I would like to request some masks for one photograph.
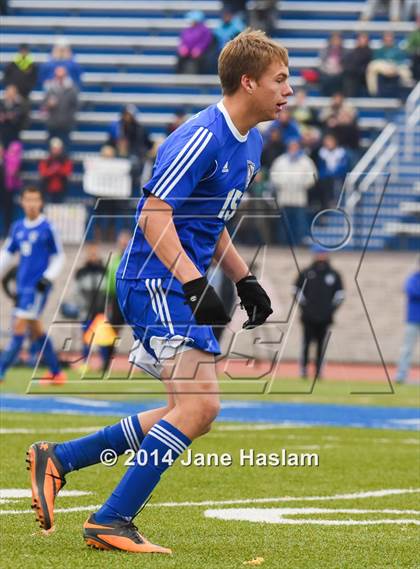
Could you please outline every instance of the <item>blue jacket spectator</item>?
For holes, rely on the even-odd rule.
[[[79,64],[74,59],[71,48],[66,39],[64,38],[60,38],[53,47],[50,60],[41,65],[39,75],[39,82],[41,86],[47,81],[54,78],[55,69],[58,67],[63,67],[67,70],[67,74],[72,80],[75,86],[80,89],[82,78],[82,70]]]
[[[226,43],[232,39],[242,31],[245,27],[243,22],[240,17],[235,15],[231,9],[224,9],[222,13],[222,21],[218,27],[214,31],[214,36],[216,37],[220,51]]]
[[[327,134],[324,138],[323,144],[318,152],[317,164],[320,179],[329,178],[343,179],[348,171],[349,165],[349,158],[346,150],[337,144],[337,139],[331,134]]]
[[[318,171],[318,182],[315,188],[312,199],[319,207],[322,210],[333,207],[336,202],[341,190],[343,180],[350,167],[350,162],[348,153],[344,148],[339,146],[336,137],[331,133],[327,133],[323,139],[323,144],[316,154],[315,158]]]
[[[283,109],[280,113],[278,120],[272,122],[269,128],[267,129],[265,139],[268,140],[271,136],[272,130],[278,130],[281,135],[281,140],[286,148],[291,141],[301,140],[301,134],[298,122],[292,118],[290,111],[287,109]]]

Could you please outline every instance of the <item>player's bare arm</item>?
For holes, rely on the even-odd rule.
[[[155,253],[162,262],[182,284],[202,277],[202,275],[186,253],[181,243],[173,221],[173,211],[171,206],[162,200],[151,195],[146,201],[139,218],[139,226],[149,244]]]
[[[236,283],[250,274],[248,266],[237,250],[233,243],[228,231],[225,227],[221,235],[215,250],[214,259],[229,279]]]

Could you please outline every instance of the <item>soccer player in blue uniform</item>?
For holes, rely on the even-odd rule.
[[[64,483],[66,473],[100,462],[101,451],[110,448],[119,455],[132,448],[148,461],[134,461],[104,505],[84,523],[83,533],[86,544],[101,549],[117,549],[134,552],[170,553],[169,549],[151,543],[140,534],[132,520],[148,499],[162,475],[195,438],[208,432],[219,411],[219,397],[214,357],[221,352],[211,327],[226,325],[229,319],[222,302],[206,279],[206,272],[213,258],[235,283],[240,300],[248,315],[244,327],[249,328],[262,324],[272,312],[270,300],[233,245],[225,224],[234,214],[246,189],[260,166],[262,139],[256,126],[259,122],[276,118],[292,92],[288,82],[288,57],[285,49],[261,32],[247,30],[225,45],[219,59],[219,73],[224,96],[222,100],[199,113],[169,136],[159,149],[151,180],[144,186],[144,196],[139,202],[135,232],[123,257],[117,275],[117,290],[121,309],[127,322],[132,328],[135,341],[130,360],[165,383],[168,394],[167,406],[129,417],[92,435],[59,444],[47,442],[34,443],[28,450],[28,461],[32,476],[33,504],[42,528],[49,530],[53,525],[53,508],[55,496]]]
[[[65,378],[50,340],[44,331],[40,318],[52,286],[53,282],[60,272],[64,261],[64,254],[53,227],[42,213],[43,201],[41,191],[33,187],[28,187],[22,193],[21,204],[25,215],[24,219],[18,221],[12,226],[9,236],[0,252],[0,277],[8,270],[13,262],[15,252],[20,254],[19,264],[17,274],[17,299],[14,311],[14,324],[13,335],[9,344],[0,356],[0,380],[3,380],[7,370],[13,363],[21,350],[26,334],[30,333],[32,341],[36,341],[44,360],[49,368],[49,374],[42,379],[43,382],[54,383],[63,383]]]

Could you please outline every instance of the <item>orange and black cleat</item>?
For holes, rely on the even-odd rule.
[[[95,520],[94,513],[85,522],[83,528],[83,536],[87,545],[97,549],[106,550],[118,550],[136,553],[149,553],[172,554],[170,549],[153,544],[143,537],[139,532],[137,527],[130,521],[117,521],[107,524],[100,524]]]
[[[59,373],[55,374],[51,373],[53,372],[48,372],[39,380],[39,384],[44,386],[53,385],[57,385],[57,386],[65,384],[67,380],[67,376],[64,372],[60,371]]]
[[[28,449],[26,462],[28,463],[27,469],[31,472],[32,500],[32,508],[35,510],[36,518],[42,529],[48,532],[53,531],[54,523],[54,502],[58,493],[66,483],[62,466],[54,451],[57,443],[43,441],[32,444]]]

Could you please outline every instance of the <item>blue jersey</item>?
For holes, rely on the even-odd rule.
[[[173,209],[173,221],[183,248],[201,273],[205,273],[211,262],[217,242],[226,223],[233,217],[248,186],[259,169],[262,146],[262,139],[258,129],[253,128],[245,135],[241,135],[232,122],[222,102],[207,108],[181,126],[165,140],[159,149],[150,181],[144,186],[144,195],[139,202],[136,215],[136,222],[148,196],[153,195],[169,204]],[[171,273],[152,251],[137,223],[136,228],[119,266],[117,277],[127,279],[141,279],[153,277],[169,277]]]
[[[61,252],[61,248],[52,227],[45,216],[41,215],[36,219],[32,221],[25,218],[16,222],[12,227],[10,235],[5,245],[5,250],[12,254],[19,252],[20,257],[17,275],[17,287],[18,293],[28,289],[33,289],[46,270],[49,264],[51,256]]]

